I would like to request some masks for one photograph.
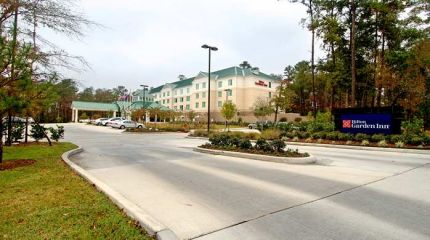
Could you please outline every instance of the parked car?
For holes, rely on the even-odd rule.
[[[108,118],[99,118],[95,120],[94,123],[94,124],[98,126],[102,125],[102,121],[108,120]]]
[[[136,121],[126,120],[120,120],[118,121],[114,121],[111,125],[112,128],[117,128],[121,129],[130,128],[145,128],[145,126],[143,124],[135,122]]]
[[[112,117],[114,118],[109,118],[109,119],[101,121],[102,125],[105,126],[109,126],[112,122],[120,120],[125,120],[125,118],[121,117]]]

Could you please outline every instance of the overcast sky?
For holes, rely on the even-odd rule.
[[[110,88],[122,85],[134,91],[141,83],[155,87],[168,82],[178,81],[177,76],[183,74],[188,77],[194,76],[200,71],[207,71],[207,50],[201,49],[201,45],[206,43],[218,47],[219,51],[212,55],[212,69],[216,70],[238,65],[245,59],[265,73],[281,73],[286,65],[310,59],[310,33],[300,25],[300,20],[306,16],[306,10],[302,5],[290,3],[286,0],[182,0],[80,0],[80,9],[90,19],[105,27],[87,30],[85,37],[79,40],[70,40],[63,36],[48,34],[48,38],[72,54],[83,56],[91,66],[90,70],[70,75],[81,83],[81,87]]]

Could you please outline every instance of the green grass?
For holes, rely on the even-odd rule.
[[[105,196],[71,170],[60,158],[61,154],[76,147],[75,145],[68,143],[58,143],[51,147],[44,144],[40,144],[25,146],[5,147],[5,161],[13,161],[13,159],[33,159],[37,161],[34,165],[17,168],[12,170],[0,171],[0,239],[150,239],[131,219],[126,216]]]

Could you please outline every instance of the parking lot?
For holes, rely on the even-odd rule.
[[[320,160],[316,165],[291,165],[220,156],[216,156],[193,152],[193,147],[202,144],[205,140],[185,138],[187,134],[171,133],[130,134],[114,129],[81,124],[66,124],[66,139],[83,147],[85,151],[71,159],[91,174],[111,187],[172,230],[182,239],[430,239],[430,155],[309,147],[298,147],[302,151],[310,152]]]

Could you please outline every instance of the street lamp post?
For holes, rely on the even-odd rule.
[[[217,47],[206,45],[208,44],[206,44],[202,45],[202,48],[207,49],[208,49],[209,56],[208,59],[208,116],[207,131],[209,134],[210,130],[210,94],[211,92],[210,88],[211,72],[211,51],[217,51],[218,49]]]
[[[145,93],[148,87],[148,85],[139,85],[143,88],[142,97],[143,97],[142,100],[142,105],[141,109],[145,108],[144,107],[144,104],[146,100],[145,99],[146,95],[145,97],[146,94]],[[145,119],[146,121],[146,117],[145,115]]]

